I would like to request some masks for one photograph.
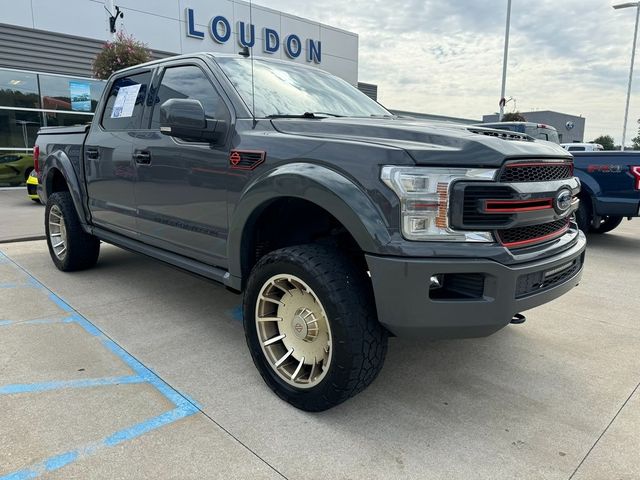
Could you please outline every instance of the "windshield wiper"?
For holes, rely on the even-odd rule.
[[[305,112],[302,114],[275,114],[269,115],[265,118],[321,118],[324,116],[338,117],[342,117],[342,115],[324,112]]]

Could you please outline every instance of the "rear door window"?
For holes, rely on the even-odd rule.
[[[143,72],[141,73],[119,78],[114,81],[106,98],[106,105],[102,117],[101,123],[104,129],[109,130],[134,130],[140,128],[145,99],[148,91],[151,78],[151,72]]]
[[[569,148],[568,146],[568,151],[586,151],[586,148],[583,146],[574,146],[576,147],[571,146]]]

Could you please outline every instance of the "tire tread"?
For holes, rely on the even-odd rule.
[[[52,259],[57,268],[63,271],[75,271],[87,269],[93,267],[96,263],[98,259],[100,246],[100,242],[98,238],[85,232],[80,223],[70,192],[56,192],[49,196],[45,213],[45,227],[47,242]],[[67,235],[67,253],[63,261],[60,261],[53,252],[49,235],[49,228],[48,223],[49,211],[54,204],[58,205],[63,214]]]
[[[373,382],[382,368],[387,350],[387,332],[377,321],[371,284],[365,272],[361,271],[347,255],[337,249],[322,245],[312,244],[290,247],[274,251],[261,258],[254,268],[254,272],[259,271],[269,265],[285,261],[307,266],[309,272],[328,292],[328,299],[322,299],[323,303],[329,301],[335,303],[341,315],[330,319],[332,323],[340,322],[347,330],[347,338],[352,349],[350,365],[338,364],[334,366],[348,372],[347,380],[340,385],[332,384],[330,391],[314,403],[299,403],[271,382],[268,374],[256,363],[261,374],[267,383],[277,395],[297,407],[309,411],[322,411],[341,403],[360,392]],[[247,334],[247,341],[251,349],[250,340]]]

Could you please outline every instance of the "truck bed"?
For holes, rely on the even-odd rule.
[[[601,151],[599,152],[573,152],[576,174],[581,181],[583,190],[592,196],[595,213],[599,215],[622,216],[629,217],[638,216],[640,204],[640,190],[636,189],[637,180],[631,170],[632,166],[640,166],[640,151]]]
[[[41,127],[38,132],[38,135],[52,135],[75,134],[85,134],[89,131],[90,123],[83,125],[65,126],[45,127]]]

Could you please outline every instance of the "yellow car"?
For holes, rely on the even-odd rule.
[[[9,184],[9,186],[18,186],[24,183],[28,178],[30,173],[34,168],[34,160],[32,155],[19,152],[10,152],[8,153],[0,153],[0,184]]]
[[[42,203],[38,195],[37,188],[39,183],[38,181],[37,172],[34,170],[32,170],[29,175],[26,182],[27,194],[30,199],[37,203]]]

